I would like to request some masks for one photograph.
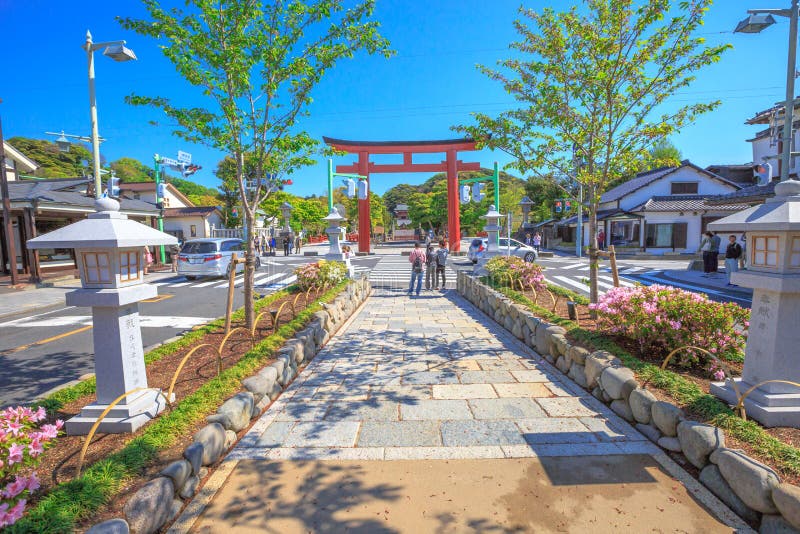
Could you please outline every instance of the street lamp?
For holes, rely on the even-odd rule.
[[[749,17],[739,22],[734,32],[745,33],[758,33],[776,22],[772,15],[790,18],[788,61],[787,66],[786,98],[784,106],[784,124],[782,140],[783,146],[781,157],[781,181],[789,180],[789,169],[792,153],[791,149],[792,141],[792,131],[794,100],[794,84],[796,73],[796,58],[798,27],[798,5],[800,0],[792,0],[790,9],[766,9],[748,10]]]
[[[119,62],[137,59],[133,51],[124,46],[126,41],[113,41],[109,42],[93,43],[91,33],[87,30],[84,48],[87,52],[88,66],[89,92],[91,123],[91,138],[93,154],[93,168],[95,188],[95,197],[100,199],[101,193],[101,177],[100,168],[99,135],[98,131],[95,86],[94,62],[93,55],[94,51],[105,47],[103,54]]]
[[[54,142],[57,145],[59,152],[66,153],[70,152],[72,143],[68,138],[76,139],[83,142],[91,142],[92,138],[86,136],[67,134],[63,130],[60,132],[44,132],[48,135],[59,136]],[[101,144],[105,139],[99,136],[98,140]]]

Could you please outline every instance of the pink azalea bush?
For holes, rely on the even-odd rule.
[[[536,263],[524,261],[522,258],[515,256],[502,256],[498,255],[491,258],[486,264],[486,268],[490,276],[495,283],[502,285],[509,285],[510,279],[513,280],[514,288],[518,288],[521,281],[525,288],[532,287],[537,291],[545,289],[546,285],[542,267]]]
[[[29,495],[39,488],[39,481],[36,474],[24,475],[18,473],[25,467],[38,463],[38,457],[43,453],[49,442],[57,437],[64,421],[59,420],[54,424],[44,424],[40,428],[36,425],[46,418],[45,410],[41,407],[34,411],[26,407],[10,407],[0,412],[0,528],[11,525],[21,518],[26,506]]]
[[[297,277],[297,283],[301,290],[306,290],[312,287],[321,287],[326,284],[331,285],[337,284],[345,278],[347,274],[347,270],[346,265],[342,262],[321,260],[315,263],[306,264],[295,269],[294,272]]]
[[[641,353],[655,353],[664,356],[673,350],[685,346],[701,347],[722,360],[741,361],[746,338],[746,330],[749,325],[749,311],[733,303],[720,303],[709,300],[706,296],[663,285],[612,288],[602,296],[597,303],[589,306],[597,312],[599,327],[604,331],[629,338],[637,343]],[[683,366],[695,366],[708,357],[698,351],[687,350],[676,354],[677,362]]]

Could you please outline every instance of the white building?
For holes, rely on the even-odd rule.
[[[741,186],[686,161],[678,166],[661,168],[641,173],[632,179],[608,191],[601,196],[598,212],[598,231],[604,231],[606,245],[613,244],[615,248],[651,254],[693,254],[698,251],[701,236],[709,223],[742,209],[741,205],[709,205],[708,199],[737,191]],[[583,222],[584,244],[589,242],[589,227],[586,216]],[[576,227],[576,217],[561,221],[561,226]],[[569,234],[574,236],[574,230]]]

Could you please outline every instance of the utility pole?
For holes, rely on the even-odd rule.
[[[13,224],[11,218],[11,213],[10,196],[5,161],[4,140],[2,130],[2,123],[0,119],[0,193],[2,196],[2,204],[3,216],[6,239],[6,250],[11,280],[11,284],[16,286],[19,282],[16,259],[16,246],[13,231]]]

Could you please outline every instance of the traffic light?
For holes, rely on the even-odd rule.
[[[356,194],[356,185],[354,180],[348,178],[343,180],[346,187],[346,196],[349,198],[354,198]]]
[[[110,197],[119,198],[120,194],[120,179],[113,175],[111,175],[108,180],[107,185],[107,195]]]
[[[773,171],[771,163],[761,163],[755,167],[755,172],[758,177],[758,181],[759,185],[763,185],[769,183],[772,179]]]
[[[462,185],[460,188],[460,201],[463,203],[469,203],[471,199],[471,190],[469,185]]]
[[[164,183],[159,183],[157,187],[157,198],[159,199],[163,199],[166,195],[166,184]]]
[[[569,200],[565,200],[564,209],[566,211],[570,211],[571,209],[571,201]]]
[[[367,200],[368,196],[368,184],[367,180],[359,180],[358,185],[358,200]]]
[[[481,202],[485,196],[483,190],[486,184],[479,182],[475,182],[472,187],[472,197],[473,201],[477,202]]]
[[[183,166],[182,175],[185,177],[191,176],[202,168],[201,166],[194,164],[188,164]]]
[[[561,213],[562,211],[563,206],[562,205],[562,201],[558,200],[555,203],[555,212],[557,213]]]

